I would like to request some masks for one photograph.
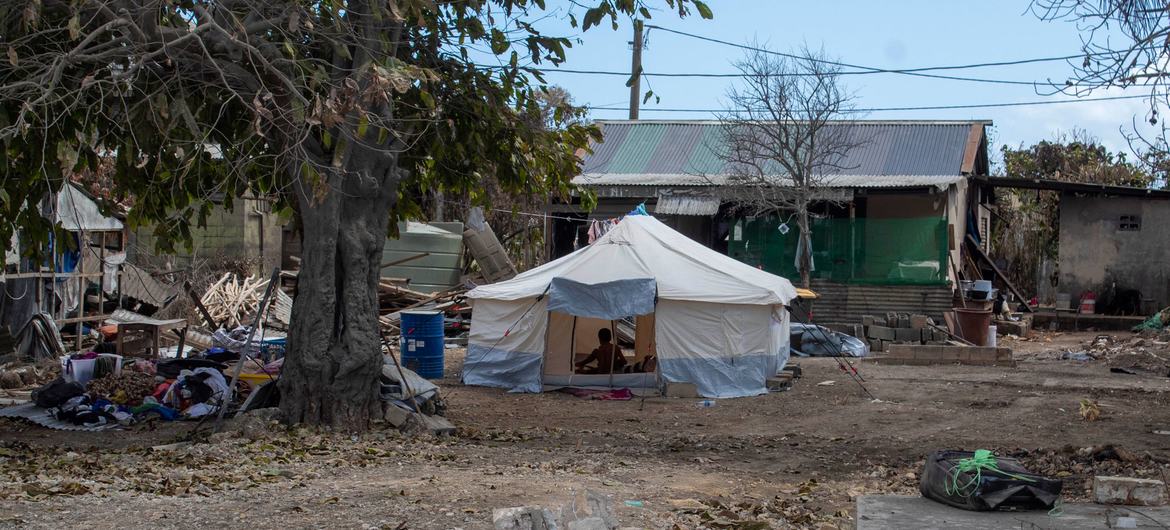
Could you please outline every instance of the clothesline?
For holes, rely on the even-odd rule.
[[[560,216],[547,213],[541,213],[521,211],[515,211],[506,209],[494,208],[484,208],[487,210],[495,212],[527,216],[540,218],[555,219],[577,222],[587,222],[593,220],[587,217],[576,217]],[[446,201],[468,207],[474,207],[475,205],[462,201]],[[620,220],[620,217],[612,217],[604,220]],[[642,211],[645,212],[644,208]]]

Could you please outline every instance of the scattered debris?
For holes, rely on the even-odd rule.
[[[1082,399],[1080,402],[1079,412],[1082,419],[1086,421],[1096,421],[1101,415],[1099,404],[1095,401],[1087,399]]]

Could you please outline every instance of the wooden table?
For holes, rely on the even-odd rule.
[[[161,348],[161,338],[167,331],[174,331],[179,341],[178,356],[181,357],[188,325],[185,319],[162,320],[148,319],[118,323],[117,348],[118,355],[127,356],[138,356],[143,350],[126,352],[126,342],[127,335],[141,333],[145,334],[145,340],[129,341],[132,347],[137,342],[145,342],[144,346],[150,348],[149,355],[158,356]]]

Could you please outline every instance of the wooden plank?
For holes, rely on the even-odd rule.
[[[1028,304],[1028,298],[1025,298],[1010,280],[980,248],[977,242],[972,236],[968,234],[967,241],[974,250],[975,254],[984,260],[1017,298],[1024,307],[1027,312],[1032,312],[1032,308]]]
[[[455,294],[458,290],[462,289],[462,286],[458,286],[435,294],[425,299],[399,309],[380,318],[386,319],[390,322],[395,322],[399,320],[402,312],[417,308],[447,296]]]
[[[970,175],[974,174],[977,155],[979,151],[978,149],[984,134],[984,124],[982,122],[972,124],[969,133],[960,170],[963,175]]]
[[[429,252],[423,252],[418,254],[386,263],[384,263],[379,267],[382,269],[405,263],[426,257],[432,254]]]
[[[76,317],[57,320],[53,320],[58,326],[73,323],[80,323],[96,321],[103,321],[112,315],[107,314],[105,315],[93,315],[82,317]]]
[[[184,282],[183,286],[194,303],[199,312],[211,329],[218,329],[219,325],[211,315],[206,307],[202,302],[199,295],[194,290],[189,280]]]
[[[103,273],[62,273],[40,272],[26,272],[20,273],[0,274],[6,279],[53,279],[65,277],[96,278],[100,278]]]

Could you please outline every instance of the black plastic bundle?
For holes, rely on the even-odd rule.
[[[933,452],[927,457],[919,488],[924,497],[958,508],[975,511],[1052,509],[1059,500],[1063,484],[1061,480],[1051,479],[1028,471],[1014,458],[995,457],[990,451],[981,450],[975,452],[946,450]]]

